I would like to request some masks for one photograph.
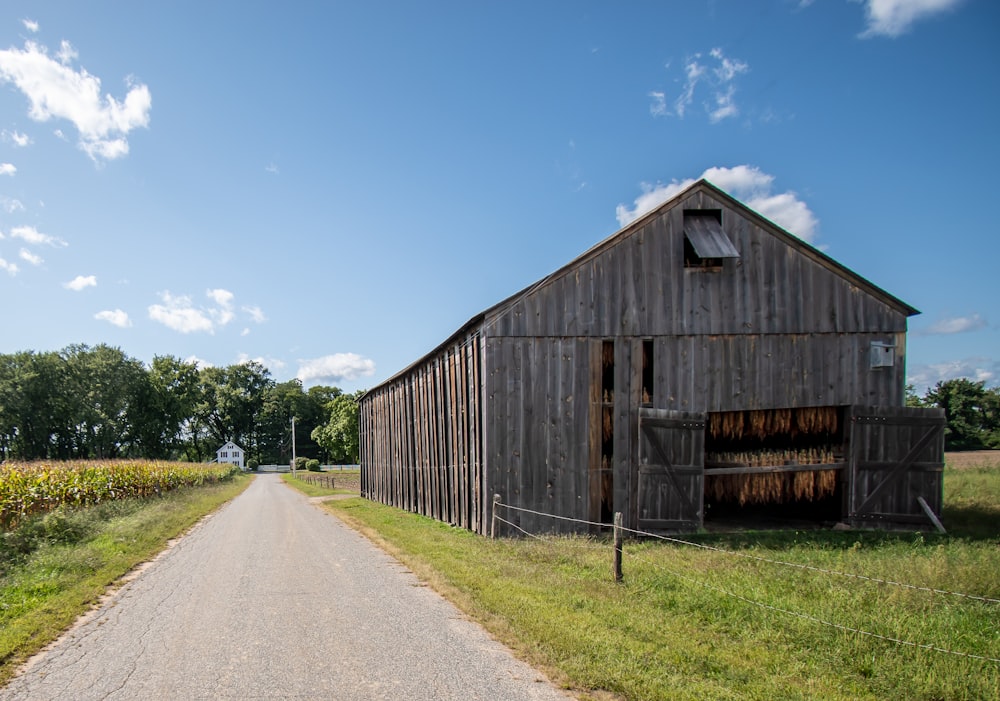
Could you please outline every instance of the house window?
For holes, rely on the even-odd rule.
[[[684,267],[694,269],[721,269],[725,258],[740,258],[740,253],[722,229],[722,210],[683,210],[684,232]]]
[[[221,455],[222,458],[227,458],[228,456],[228,452],[226,451],[222,451],[220,455]]]

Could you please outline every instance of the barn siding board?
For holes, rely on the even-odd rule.
[[[906,320],[914,310],[706,183],[701,181],[540,281],[475,317],[437,349],[362,397],[362,487],[375,498],[483,533],[490,527],[492,494],[499,493],[506,504],[588,520],[600,513],[601,343],[615,341],[613,504],[635,526],[638,511],[638,411],[641,398],[643,339],[651,339],[654,351],[653,408],[660,410],[706,412],[812,406],[897,406],[903,404]],[[684,209],[719,209],[723,231],[740,255],[713,269],[684,268]],[[503,517],[532,530],[575,530],[569,522],[548,523],[541,517],[509,510]],[[868,367],[871,342],[896,344],[896,365],[874,371]],[[916,477],[887,491],[886,502],[905,501],[928,485],[926,478]],[[647,495],[662,506],[673,497],[660,493]]]

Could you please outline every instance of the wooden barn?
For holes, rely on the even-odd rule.
[[[803,519],[860,526],[922,528],[941,513],[944,412],[903,407],[907,317],[918,312],[702,179],[537,283],[474,317],[429,354],[365,394],[360,401],[361,490],[369,498],[482,533],[489,532],[493,494],[506,506],[503,517],[529,532],[594,532],[621,511],[626,527],[655,532],[696,530],[717,522]]]

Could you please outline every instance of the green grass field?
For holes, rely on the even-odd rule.
[[[358,499],[327,503],[328,508],[367,534],[558,683],[586,699],[1000,699],[1000,460],[979,465],[946,468],[944,521],[949,534],[817,530],[744,532],[734,535],[704,534],[686,539],[696,545],[646,539],[625,542],[622,584],[612,581],[612,545],[605,540],[560,537],[490,540],[419,516]],[[898,586],[895,582],[953,593]]]

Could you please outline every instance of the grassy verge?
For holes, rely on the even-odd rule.
[[[353,475],[345,471],[338,481],[334,474],[334,484],[347,484],[352,486],[330,488],[321,482],[322,477],[317,480],[316,473],[299,472],[294,475],[286,472],[281,475],[282,480],[311,497],[338,495],[358,495],[359,491],[356,485],[359,478],[356,470]]]
[[[1000,699],[1000,664],[967,655],[1000,658],[1000,604],[913,589],[768,562],[776,561],[1000,599],[1000,467],[946,470],[944,519],[950,534],[817,531],[781,531],[699,536],[688,539],[733,553],[649,540],[625,543],[625,582],[616,585],[611,578],[611,548],[606,541],[583,538],[553,538],[492,541],[419,516],[358,499],[326,503],[327,507],[384,547],[525,658],[585,698],[664,699]],[[888,637],[963,653],[958,655],[892,642]]]
[[[177,489],[160,498],[122,500],[82,509],[63,508],[29,519],[14,531],[3,533],[0,542],[0,684],[9,679],[19,664],[57,637],[100,598],[107,588],[133,568],[161,551],[168,542],[247,487],[251,480],[244,474],[227,481],[208,486]]]

